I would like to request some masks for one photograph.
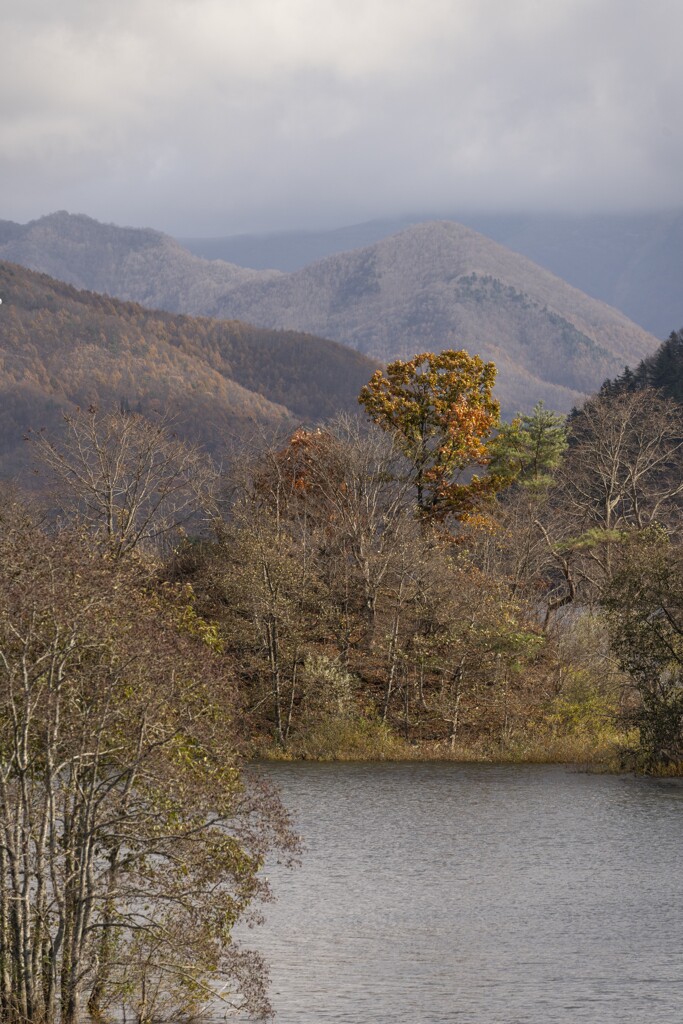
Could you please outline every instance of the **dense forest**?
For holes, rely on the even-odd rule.
[[[237,664],[246,734],[256,738],[257,750],[276,746],[296,756],[423,756],[428,745],[437,756],[615,758],[644,767],[676,763],[683,754],[680,710],[681,567],[679,537],[683,429],[681,405],[669,396],[676,388],[675,374],[665,374],[665,383],[626,393],[608,385],[568,421],[539,407],[496,430],[490,365],[454,364],[447,354],[391,364],[360,395],[376,426],[345,420],[314,431],[302,431],[242,465],[233,479],[216,538],[179,548],[170,564],[173,582],[191,583],[201,612],[216,624]],[[664,344],[651,365],[663,364],[681,340],[679,334]],[[644,719],[647,713],[659,721],[654,733]],[[637,662],[645,648],[650,660],[645,668]]]
[[[261,964],[232,942],[232,928],[268,890],[259,873],[269,849],[291,857],[297,845],[278,800],[239,770],[250,757],[565,760],[674,773],[683,765],[683,567],[679,518],[683,482],[682,332],[677,333],[650,359],[610,382],[566,420],[542,406],[503,425],[494,393],[495,366],[463,351],[424,353],[376,371],[360,391],[360,412],[311,428],[283,429],[217,464],[163,422],[125,407],[74,411],[60,434],[32,433],[28,445],[53,489],[47,509],[5,487],[0,505],[0,1006],[7,1022],[47,1020],[75,1024],[81,1014],[122,1013],[142,1021],[198,1012],[218,991],[229,1007],[267,1011]]]
[[[62,415],[93,404],[104,409],[120,404],[149,417],[165,413],[174,417],[176,431],[220,457],[227,442],[287,423],[313,422],[332,416],[337,410],[354,408],[359,390],[377,364],[338,344],[296,332],[264,330],[240,322],[174,315],[84,291],[12,264],[0,263],[0,291],[3,301],[0,323],[0,474],[6,476],[23,468],[23,435],[31,428],[58,431]]]

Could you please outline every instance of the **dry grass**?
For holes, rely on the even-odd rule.
[[[358,719],[331,719],[318,725],[304,735],[294,737],[285,749],[264,739],[253,746],[253,755],[259,759],[288,761],[311,760],[326,762],[361,762],[382,761],[399,762],[422,761],[443,761],[469,763],[549,764],[574,763],[609,770],[621,770],[620,753],[633,737],[616,731],[606,731],[598,735],[585,732],[557,735],[544,731],[532,730],[512,736],[504,743],[493,743],[489,740],[481,739],[458,743],[452,746],[447,742],[409,742],[398,736],[387,726],[378,720]]]

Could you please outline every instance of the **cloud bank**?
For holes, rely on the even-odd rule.
[[[109,8],[86,0],[24,0],[3,16],[0,72],[2,217],[24,221],[60,207],[128,225],[150,224],[178,234],[214,234],[336,224],[408,211],[488,209],[617,210],[683,206],[683,134],[679,129],[683,95],[679,50],[683,29],[683,5],[674,0],[472,0],[136,0],[120,0]]]

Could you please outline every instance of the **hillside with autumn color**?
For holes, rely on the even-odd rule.
[[[150,416],[171,415],[179,433],[218,453],[230,439],[281,426],[325,419],[344,409],[355,409],[358,392],[377,366],[370,360],[338,344],[304,334],[254,328],[242,323],[172,315],[75,288],[13,264],[0,264],[0,470],[14,473],[23,463],[22,438],[29,429],[56,429],[64,413],[77,407],[124,405]]]
[[[173,312],[236,319],[266,328],[302,331],[333,339],[378,361],[410,357],[419,352],[463,348],[495,362],[498,368],[497,395],[506,418],[532,407],[541,398],[550,407],[566,412],[607,379],[653,352],[658,340],[617,310],[591,297],[519,254],[456,222],[444,221],[415,224],[394,235],[353,251],[334,254],[292,273],[249,269],[219,260],[202,260],[160,232],[104,225],[86,216],[59,212],[22,225],[0,221],[0,257],[51,274],[70,283]]]

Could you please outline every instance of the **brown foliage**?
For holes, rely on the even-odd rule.
[[[296,419],[317,420],[354,406],[358,390],[376,364],[343,346],[294,332],[269,331],[233,321],[173,315],[77,289],[11,264],[0,263],[0,453],[5,448],[5,472],[21,465],[21,436],[30,428],[53,427],[61,413],[94,405],[105,410],[122,405],[151,418],[170,413],[180,434],[215,451],[236,434],[243,435],[260,426],[291,423]]]
[[[3,1021],[76,1023],[87,1005],[92,1014],[128,1012],[138,1019],[195,1012],[223,986],[228,1005],[246,996],[257,1013],[268,1008],[259,964],[231,946],[231,928],[257,897],[268,895],[259,871],[268,848],[292,848],[292,837],[278,802],[241,779],[233,729],[234,688],[226,678],[211,628],[197,616],[185,589],[158,585],[140,560],[103,558],[80,531],[45,532],[27,511],[7,498],[0,512],[0,1007]]]

